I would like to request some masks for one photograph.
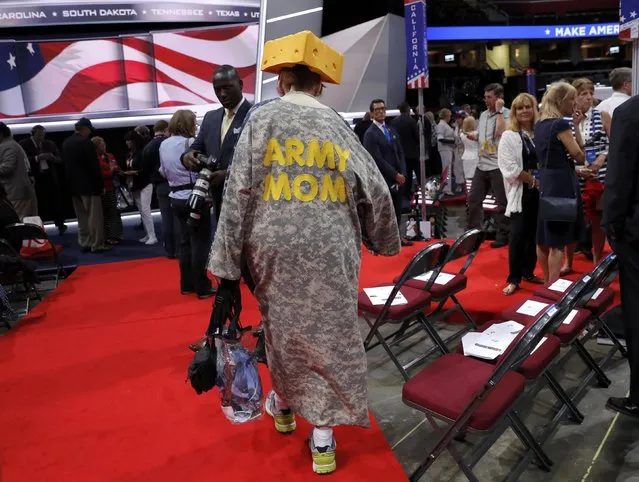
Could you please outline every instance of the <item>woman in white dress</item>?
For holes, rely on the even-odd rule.
[[[463,122],[460,136],[464,147],[464,151],[462,155],[462,160],[464,175],[466,180],[472,180],[479,160],[479,146],[478,135],[475,118],[472,116],[467,116]]]

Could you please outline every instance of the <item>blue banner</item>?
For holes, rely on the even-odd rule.
[[[428,59],[427,33],[426,10],[426,0],[404,0],[405,12],[406,37],[407,53],[407,85],[409,89],[427,88],[429,84]]]
[[[427,38],[431,41],[485,40],[514,40],[578,38],[611,37],[619,35],[619,23],[602,23],[600,24],[563,25],[533,26],[489,26],[453,27],[433,27],[427,28]]]

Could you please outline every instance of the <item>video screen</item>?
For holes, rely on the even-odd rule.
[[[68,40],[26,41],[0,41],[0,118],[13,120],[23,118],[46,121],[64,118],[71,114],[88,113],[107,113],[109,117],[169,112],[177,106],[205,106],[219,103],[212,88],[212,74],[219,65],[230,64],[236,68],[243,80],[245,97],[252,102],[254,98],[258,33],[258,24],[247,24],[176,31],[155,31],[140,35]]]
[[[66,0],[61,2],[54,0],[0,0],[0,27],[14,27],[46,25],[82,24],[99,23],[117,23],[144,22],[148,23],[169,22],[238,23],[255,22],[259,20],[260,0],[193,0],[119,1]]]

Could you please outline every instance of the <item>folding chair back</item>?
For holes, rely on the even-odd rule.
[[[619,273],[619,262],[616,253],[611,253],[599,263],[592,273],[594,280],[595,287],[607,287],[616,279]]]
[[[463,265],[459,270],[459,274],[464,274],[474,259],[485,238],[485,233],[478,229],[471,229],[462,234],[453,244],[450,248],[444,264],[467,256],[467,258]]]
[[[15,223],[6,226],[3,231],[4,237],[10,241],[37,240],[48,240],[49,238],[45,230],[38,225],[27,223]]]
[[[445,242],[437,242],[428,246],[417,253],[406,267],[403,272],[397,280],[395,288],[398,291],[408,280],[422,275],[429,274],[428,278],[425,285],[422,289],[425,291],[429,290],[439,274],[443,266],[450,248]]]

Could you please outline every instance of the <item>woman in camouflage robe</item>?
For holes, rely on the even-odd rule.
[[[314,470],[320,474],[335,471],[335,444],[331,427],[338,425],[369,426],[366,358],[358,322],[357,301],[362,242],[375,252],[384,255],[395,255],[401,250],[397,224],[388,188],[375,163],[354,133],[338,114],[316,100],[322,89],[320,76],[303,66],[281,71],[279,87],[284,96],[253,108],[237,143],[209,264],[210,272],[221,279],[239,280],[243,253],[256,283],[254,294],[260,305],[266,341],[268,363],[275,391],[267,396],[266,411],[274,417],[276,429],[284,434],[295,429],[295,412],[317,427],[310,439]]]

